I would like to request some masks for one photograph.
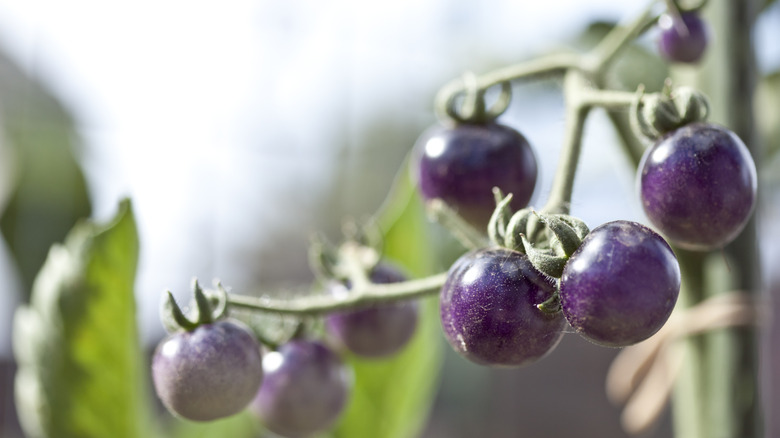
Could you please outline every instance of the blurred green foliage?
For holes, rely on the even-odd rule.
[[[34,283],[30,304],[17,308],[14,319],[14,351],[18,366],[15,384],[18,413],[26,434],[31,437],[81,438],[86,437],[135,437],[148,436],[148,418],[147,379],[137,331],[134,285],[138,255],[138,240],[136,227],[129,201],[124,201],[114,219],[107,226],[85,221],[77,224],[61,245],[54,245]]]
[[[0,230],[14,258],[22,281],[24,301],[29,300],[29,292],[36,274],[41,267],[51,245],[62,240],[78,219],[90,216],[91,206],[84,177],[76,158],[80,145],[72,117],[57,99],[34,78],[30,77],[0,52],[0,132],[6,134],[2,140],[5,161],[2,165],[6,173],[1,176],[10,187],[7,200],[0,197]]]
[[[778,151],[780,151],[780,71],[776,71],[763,77],[758,84],[756,92],[755,107],[756,120],[759,133],[763,142],[764,150],[769,165],[778,166]],[[768,171],[768,177],[778,179],[777,172]]]

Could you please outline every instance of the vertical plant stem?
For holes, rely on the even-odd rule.
[[[675,438],[709,438],[706,433],[707,425],[705,401],[711,398],[708,392],[705,378],[707,365],[706,347],[703,337],[693,337],[686,340],[684,351],[685,356],[680,375],[676,383],[674,394],[673,411]],[[682,286],[678,305],[687,308],[695,305],[705,299],[704,272],[704,254],[686,251],[675,248],[682,274]]]
[[[580,153],[584,125],[590,107],[581,105],[578,90],[588,87],[586,80],[581,72],[574,70],[569,70],[564,77],[564,95],[566,99],[565,127],[564,134],[565,135],[557,169],[549,197],[542,211],[550,213],[569,214],[575,175]]]
[[[759,386],[758,328],[736,328],[710,336],[709,362],[712,367],[709,384],[718,391],[717,402],[710,406],[710,416],[723,437],[757,438],[763,436],[761,417]],[[743,0],[738,2],[728,1],[712,2],[723,29],[725,57],[724,83],[720,85],[727,93],[722,103],[725,109],[725,120],[748,146],[759,164],[759,146],[753,110],[753,99],[757,76],[751,36],[758,7],[756,0]],[[749,292],[758,298],[760,294],[760,264],[756,234],[756,222],[753,218],[738,239],[726,248],[725,252],[732,269],[725,267],[713,260],[713,266],[708,266],[708,277],[716,279],[721,272],[730,275],[729,283],[718,281],[712,284],[727,284],[733,289]]]
[[[759,389],[758,328],[732,328],[711,333],[688,342],[688,364],[675,393],[675,428],[678,438],[758,438],[763,436]],[[751,36],[758,5],[755,0],[727,1],[711,1],[707,9],[709,20],[717,30],[718,43],[713,45],[707,64],[700,69],[693,85],[712,97],[714,121],[733,129],[745,143],[759,163],[758,139],[755,131],[752,99],[756,81],[756,72]],[[756,235],[755,220],[751,220],[738,239],[725,248],[724,252],[711,254],[700,266],[700,282],[708,296],[736,289],[760,297],[760,264]],[[701,297],[687,295],[686,300],[691,301]]]

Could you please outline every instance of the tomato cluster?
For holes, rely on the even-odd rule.
[[[676,305],[682,277],[674,250],[660,234],[637,222],[618,220],[602,224],[590,232],[581,220],[558,213],[569,208],[553,205],[556,215],[525,209],[535,191],[538,170],[535,154],[526,138],[513,128],[481,118],[431,128],[420,137],[415,147],[414,171],[421,197],[426,201],[441,200],[465,221],[453,223],[487,233],[495,246],[468,251],[451,266],[440,292],[440,317],[445,338],[458,353],[477,364],[500,367],[520,367],[536,362],[554,349],[568,327],[586,339],[602,346],[621,347],[638,343],[655,334],[667,321]],[[194,325],[177,316],[184,326],[158,345],[151,369],[157,394],[170,411],[189,420],[206,421],[228,416],[249,408],[271,432],[293,438],[310,436],[331,427],[346,406],[352,379],[338,352],[347,352],[370,359],[395,355],[411,340],[417,325],[418,309],[415,301],[401,301],[333,312],[325,317],[326,341],[295,337],[265,355],[253,332],[243,323],[229,319],[204,320]],[[639,196],[650,223],[677,247],[691,250],[710,250],[724,247],[741,232],[755,207],[757,182],[755,166],[747,148],[733,132],[716,125],[688,119],[668,129],[655,129],[659,137],[643,156],[638,173]],[[679,62],[696,62],[708,44],[705,26],[694,11],[660,19],[659,51],[665,58]],[[382,262],[366,273],[373,284],[405,282],[403,274]],[[329,295],[338,298],[350,295],[350,281],[332,280],[327,285]],[[496,205],[495,193],[512,193]],[[205,297],[197,298],[199,308],[208,308]]]
[[[576,333],[597,344],[617,348],[643,341],[657,332],[668,319],[677,301],[681,280],[680,268],[672,248],[659,234],[638,222],[614,221],[595,228],[581,242],[577,250],[567,256],[559,279],[540,273],[522,247],[510,248],[498,247],[469,252],[453,263],[440,295],[440,314],[445,337],[454,349],[473,362],[495,366],[522,366],[542,358],[558,344],[567,322]],[[646,154],[639,169],[640,195],[650,221],[669,239],[680,247],[703,250],[721,247],[736,237],[749,217],[755,201],[756,171],[747,149],[732,132],[712,124],[692,123],[662,137]],[[522,141],[491,141],[487,139],[506,138],[508,128],[493,122],[479,126],[464,124],[425,133],[418,143],[420,193],[425,199],[443,193],[456,211],[468,213],[469,217],[489,217],[493,212],[491,187],[496,186],[506,190],[519,186],[523,191],[518,207],[524,207],[536,177],[536,166],[513,164],[516,174],[507,173],[509,150],[530,148],[522,135],[508,136]],[[448,177],[473,182],[472,186],[452,185]],[[559,307],[550,311],[549,302],[557,298]],[[475,193],[482,193],[481,204],[475,202]],[[533,157],[531,151],[517,154]]]
[[[658,233],[639,223],[617,220],[583,232],[568,215],[577,243],[566,242],[566,232],[539,214],[540,226],[549,228],[548,242],[529,242],[526,235],[545,235],[529,231],[514,240],[523,244],[507,245],[508,240],[463,254],[450,268],[440,292],[440,317],[445,338],[458,353],[477,364],[500,367],[518,367],[533,363],[553,351],[569,325],[576,333],[601,346],[620,347],[640,342],[655,334],[666,322],[675,306],[681,283],[680,269],[672,248]],[[401,301],[327,314],[324,325],[329,342],[297,337],[265,355],[252,331],[241,322],[222,318],[174,333],[160,344],[153,358],[152,372],[157,393],[167,408],[185,419],[206,421],[228,416],[249,408],[271,432],[288,437],[306,437],[330,427],[344,409],[350,393],[351,376],[335,348],[368,358],[383,358],[398,353],[410,340],[417,326],[418,310],[414,301]],[[738,234],[754,209],[756,186],[755,166],[744,144],[730,130],[697,121],[663,135],[645,154],[638,173],[640,197],[651,223],[679,247],[702,250],[722,247]],[[427,132],[417,144],[419,189],[426,200],[442,195],[475,226],[496,226],[497,210],[491,187],[521,190],[519,208],[527,204],[536,182],[536,161],[528,143],[517,131],[493,122],[482,124],[462,124]],[[382,262],[366,273],[373,283],[405,282],[403,274]],[[565,259],[559,270],[544,268],[531,250],[544,246],[562,253]],[[350,294],[349,281],[328,282],[328,293],[338,298]],[[471,181],[471,185],[450,186],[454,180]],[[510,233],[505,222],[503,232]]]
[[[158,345],[152,361],[152,374],[156,392],[168,410],[180,417],[194,421],[209,421],[233,415],[246,409],[256,415],[267,429],[279,435],[291,438],[303,438],[327,429],[335,422],[346,406],[351,386],[351,373],[338,354],[338,347],[353,354],[370,359],[386,357],[396,354],[410,341],[417,324],[417,302],[403,301],[333,313],[327,316],[326,329],[334,347],[323,341],[295,337],[274,350],[265,353],[251,329],[239,320],[226,318],[175,331]],[[380,262],[368,274],[373,283],[390,283],[404,281],[406,277],[389,265]],[[329,293],[337,296],[348,292],[349,283],[334,282],[328,286]],[[202,292],[195,283],[196,293]]]

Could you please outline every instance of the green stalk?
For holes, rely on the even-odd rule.
[[[687,362],[675,391],[674,408],[674,423],[676,435],[681,438],[757,438],[763,436],[759,388],[758,328],[731,328],[712,333],[687,341]],[[709,21],[717,31],[718,41],[710,49],[707,63],[689,80],[711,97],[713,121],[728,126],[743,140],[759,163],[759,148],[755,129],[752,100],[756,81],[756,71],[751,42],[751,32],[759,6],[755,0],[727,1],[711,1],[706,9]],[[710,254],[696,265],[685,257],[680,260],[682,268],[689,272],[685,278],[690,283],[698,285],[700,289],[683,289],[683,300],[691,305],[704,297],[735,290],[743,291],[760,297],[759,257],[756,236],[755,220],[751,220],[742,234],[721,253]]]
[[[565,129],[563,145],[560,153],[559,162],[552,185],[549,197],[542,211],[548,213],[569,213],[575,175],[579,159],[584,126],[590,107],[582,104],[579,94],[582,89],[588,88],[586,80],[580,71],[573,70],[568,72],[564,78],[564,95],[566,99]]]
[[[686,342],[684,350],[685,355],[681,371],[675,385],[672,404],[675,436],[679,438],[707,438],[707,410],[705,406],[706,400],[710,400],[715,395],[709,393],[705,378],[708,359],[704,340],[702,336],[689,338]],[[704,261],[706,254],[687,251],[675,248],[681,270],[682,278],[681,290],[678,305],[682,308],[689,308],[699,303],[705,298],[704,271]]]
[[[355,286],[347,297],[337,297],[325,294],[317,294],[309,295],[295,299],[277,299],[266,297],[247,296],[236,294],[228,294],[227,299],[228,304],[233,307],[280,314],[303,315],[319,315],[341,310],[354,308],[359,306],[399,300],[419,298],[438,293],[446,279],[446,272],[423,278],[395,283],[379,284],[364,282],[363,286]]]

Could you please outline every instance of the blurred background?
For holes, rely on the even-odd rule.
[[[3,213],[4,240],[0,242],[0,437],[20,437],[13,406],[13,362],[9,338],[13,311],[26,297],[36,269],[24,269],[43,257],[52,241],[60,240],[78,217],[110,218],[122,197],[132,198],[140,233],[141,253],[136,287],[141,340],[149,350],[165,334],[157,316],[161,292],[168,289],[183,301],[194,275],[207,283],[217,277],[240,294],[310,283],[306,254],[308,236],[319,229],[336,241],[343,218],[369,216],[382,205],[396,176],[406,177],[402,164],[420,132],[437,122],[431,105],[439,86],[469,70],[479,73],[549,51],[587,47],[603,29],[593,23],[612,23],[639,11],[645,2],[563,0],[456,2],[440,0],[383,2],[333,1],[102,1],[0,0],[0,209]],[[617,350],[599,348],[575,336],[568,336],[546,360],[516,371],[494,370],[470,364],[445,347],[437,397],[422,436],[433,438],[496,437],[626,436],[619,427],[619,408],[608,403],[603,389],[606,370]],[[646,222],[634,194],[634,171],[618,150],[616,137],[604,114],[598,111],[589,119],[571,212],[592,226],[619,218]],[[563,127],[562,99],[555,80],[517,85],[512,105],[501,120],[522,132],[534,146],[542,170],[532,206],[544,203],[557,162]],[[766,171],[761,221],[765,267],[780,264],[780,204],[775,173]],[[776,2],[761,15],[754,37],[760,72],[767,74],[780,70],[780,6]],[[436,244],[447,254],[437,268],[444,269],[454,247],[436,226],[430,226]],[[641,40],[636,56],[653,61],[652,31]],[[624,65],[627,75],[651,75],[656,81],[668,72]],[[670,436],[668,417],[648,437]],[[780,282],[767,268],[767,284]]]

